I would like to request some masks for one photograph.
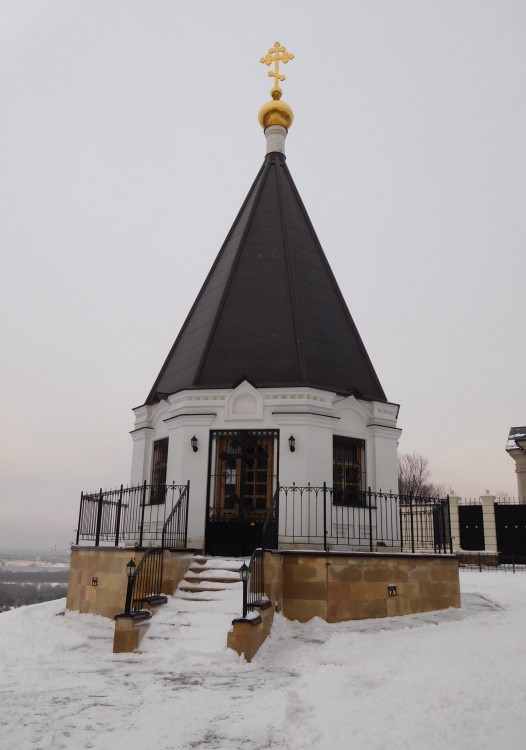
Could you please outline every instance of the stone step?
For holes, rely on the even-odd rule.
[[[197,583],[201,582],[206,583],[219,583],[225,585],[230,585],[240,583],[240,580],[224,576],[213,576],[203,575],[197,576],[186,574],[183,580],[189,583]]]
[[[185,584],[183,581],[179,586],[179,591],[186,592],[212,592],[223,591],[226,590],[222,587],[198,586],[190,584]]]

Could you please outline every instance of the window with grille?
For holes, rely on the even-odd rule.
[[[168,451],[168,438],[157,440],[153,442],[153,452],[150,501],[151,504],[160,504],[165,502],[166,490],[167,467]]]
[[[365,506],[365,440],[341,436],[333,436],[333,504],[341,506]]]

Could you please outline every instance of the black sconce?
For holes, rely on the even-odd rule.
[[[250,572],[249,567],[244,562],[239,571],[240,578],[243,584],[243,618],[246,618],[247,614],[247,591],[248,583]]]
[[[197,438],[194,433],[194,435],[191,439],[191,445],[193,452],[197,452],[198,450],[198,440]]]
[[[133,576],[135,571],[136,565],[132,557],[126,566],[127,582],[127,589],[125,607],[125,614],[130,615],[131,604],[132,588]]]
[[[290,452],[294,452],[295,450],[295,439],[293,435],[291,435],[288,440]]]

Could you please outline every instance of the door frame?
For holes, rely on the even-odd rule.
[[[271,477],[272,484],[270,496],[271,502],[279,483],[280,429],[261,429],[239,428],[237,429],[209,430],[209,443],[207,477],[205,528],[205,552],[207,552],[210,541],[208,532],[213,521],[210,520],[211,510],[215,508],[217,472],[217,451],[220,438],[225,437],[246,435],[254,438],[263,437],[274,439],[273,462]],[[231,521],[227,519],[222,520],[223,524],[235,526],[242,531],[241,527],[251,525],[251,538],[258,536],[258,528],[262,528],[264,521],[256,522],[253,518],[243,519],[233,517]],[[225,554],[233,554],[226,551]],[[247,555],[244,551],[241,555]],[[269,505],[267,512],[271,509]],[[260,545],[256,544],[254,548]]]

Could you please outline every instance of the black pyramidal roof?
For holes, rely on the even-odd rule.
[[[282,154],[275,152],[268,154],[146,401],[148,405],[179,390],[194,388],[232,388],[245,378],[257,387],[309,386],[367,399],[385,401],[386,397],[307,214]]]

